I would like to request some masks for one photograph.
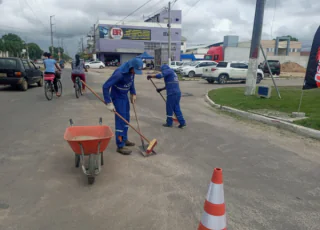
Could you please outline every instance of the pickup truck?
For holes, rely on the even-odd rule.
[[[36,84],[40,87],[44,86],[43,85],[43,74],[39,67],[36,67],[33,62],[20,58],[10,57],[8,58],[0,58],[0,85],[10,85],[15,88],[25,91],[27,90],[29,85]]]

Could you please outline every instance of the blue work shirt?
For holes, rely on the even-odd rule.
[[[45,68],[45,72],[51,73],[55,73],[55,68],[56,60],[52,59],[45,59],[44,62]]]
[[[127,95],[130,90],[130,93],[135,95],[136,93],[135,87],[134,84],[134,75],[128,72],[129,73],[124,73],[120,70],[122,70],[121,66],[114,71],[114,72],[110,78],[104,83],[103,88],[103,93],[104,99],[106,103],[112,103],[111,98],[112,100],[119,99],[125,99],[128,97]],[[111,91],[110,93],[110,89],[111,87]]]
[[[167,95],[173,95],[171,94],[181,93],[179,85],[179,82],[178,77],[174,71],[167,65],[162,65],[161,68],[161,74],[157,74],[156,77],[158,79],[164,78],[165,85],[167,93]]]

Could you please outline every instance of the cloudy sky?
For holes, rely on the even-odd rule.
[[[64,38],[64,45],[71,56],[77,51],[80,37],[86,35],[97,19],[110,19],[121,20],[140,6],[147,2],[145,6],[126,19],[126,21],[142,21],[143,17],[149,15],[153,12],[158,12],[167,5],[167,1],[157,0],[97,0],[93,1],[83,0],[0,0],[0,35],[10,32],[16,33],[28,42],[37,42],[46,51],[50,43],[50,25],[49,21],[50,15],[54,15],[54,29],[55,35],[54,44],[58,45],[58,38]],[[256,0],[177,0],[172,9],[182,9],[183,34],[188,40],[189,45],[201,43],[211,43],[223,41],[223,35],[239,35],[241,40],[250,40],[252,33],[255,5]],[[267,0],[264,18],[262,39],[271,39],[275,37],[289,34],[298,38],[303,42],[303,47],[310,48],[314,34],[319,25],[320,19],[320,0]]]

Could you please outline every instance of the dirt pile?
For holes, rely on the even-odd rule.
[[[287,62],[282,64],[281,65],[281,72],[292,72],[305,73],[306,71],[306,69],[297,63],[293,62]]]

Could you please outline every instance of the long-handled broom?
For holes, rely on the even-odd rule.
[[[133,108],[137,124],[138,130],[141,134],[140,124],[139,126],[138,116],[137,116],[135,104],[133,102],[132,106],[133,104]],[[142,145],[140,149],[143,155],[143,156],[147,156],[145,154],[146,150],[145,147],[144,140],[140,135],[141,141],[141,143]],[[155,154],[155,153],[153,150],[152,152]]]
[[[179,123],[178,119],[176,117],[175,112],[174,114],[173,121],[177,123]],[[166,104],[166,99],[164,97],[161,93],[160,91],[159,93]],[[156,85],[155,84],[151,78],[150,80],[155,88],[158,89]]]
[[[147,139],[144,135],[133,127],[126,119],[121,116],[118,112],[114,111],[114,113],[130,127],[142,138],[146,141],[148,142],[148,146],[144,153],[143,154],[144,156],[148,156],[152,154],[150,153],[155,153],[155,151],[153,150],[157,143],[157,140],[155,139],[151,140],[151,141]],[[106,105],[105,101],[92,89],[84,82],[81,79],[81,81],[96,97],[102,102]]]

